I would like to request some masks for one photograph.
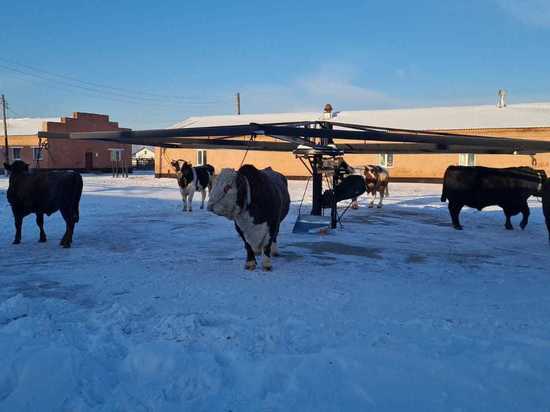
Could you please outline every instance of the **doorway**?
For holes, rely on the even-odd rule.
[[[86,170],[93,170],[93,152],[86,152],[85,155],[85,166]]]

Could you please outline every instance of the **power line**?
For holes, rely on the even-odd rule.
[[[114,93],[113,91],[123,96],[137,98],[135,97],[160,100],[158,99],[173,99],[197,103],[209,104],[218,103],[223,100],[227,101],[228,97],[212,97],[218,101],[210,100],[205,101],[193,96],[169,95],[140,91],[134,91],[127,89],[88,81],[82,80],[72,76],[63,75],[24,64],[8,60],[0,57],[0,61],[4,63],[3,67],[11,70],[26,71],[29,75],[28,71],[35,72],[42,76],[54,77],[63,80],[64,82],[79,83],[95,89],[105,89],[106,92]]]
[[[0,64],[0,68],[12,72],[25,76],[51,82],[59,86],[67,88],[83,90],[83,91],[107,98],[107,99],[122,102],[142,104],[145,100],[156,105],[164,105],[168,107],[176,105],[205,105],[216,104],[216,102],[184,102],[172,103],[160,101],[158,99],[148,98],[142,98],[115,92],[104,91],[95,89],[94,88],[71,83],[60,80],[52,79],[42,75],[27,72]]]

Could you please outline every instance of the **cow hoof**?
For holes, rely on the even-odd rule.
[[[71,248],[71,244],[63,244],[62,247],[65,248]]]
[[[368,208],[373,208],[373,205],[371,204],[369,204]]]
[[[377,208],[380,208],[378,209],[382,208],[382,205],[378,205]]]
[[[520,223],[520,227],[522,230],[526,230],[525,229],[527,225],[527,224]]]
[[[453,225],[454,229],[459,230],[463,230],[463,226],[459,225],[454,225],[454,227]]]
[[[265,255],[262,261],[262,267],[264,271],[271,271],[272,267],[272,263],[270,257],[266,256]]]
[[[22,242],[19,240],[15,240],[11,243],[15,245],[17,244],[20,244]]]
[[[48,240],[45,238],[40,238],[39,241],[39,243],[44,243]]]
[[[247,261],[245,265],[245,269],[251,271],[256,269],[256,262],[254,261]]]
[[[505,226],[505,229],[508,230],[513,230],[514,229],[513,226]]]

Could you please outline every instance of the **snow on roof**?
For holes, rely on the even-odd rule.
[[[310,112],[312,113],[282,113],[260,114],[232,115],[205,116],[191,117],[172,126],[172,128],[204,127],[225,125],[223,126],[239,125],[253,123],[268,123],[291,122],[311,121],[320,120],[320,113]]]
[[[443,107],[401,109],[334,112],[332,120],[338,122],[383,127],[422,130],[484,129],[500,128],[550,127],[550,102],[544,103],[527,103],[510,105],[501,109],[494,105]],[[292,122],[322,120],[322,113],[290,113],[191,117],[171,127],[175,128],[200,127],[246,124],[254,122],[263,123]]]
[[[59,122],[61,118],[16,118],[12,119],[7,119],[7,127],[9,136],[25,136],[36,135],[39,131],[43,131],[43,126],[45,122]]]

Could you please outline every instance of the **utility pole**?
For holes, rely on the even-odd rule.
[[[1,100],[3,116],[3,120],[5,144],[5,160],[6,164],[9,164],[9,149],[8,140],[7,127],[6,108],[6,104],[5,97],[2,93],[1,98]],[[5,174],[7,175],[8,174],[7,170],[5,170]]]
[[[241,113],[240,95],[239,91],[238,93],[237,91],[236,98],[236,107],[237,115],[240,115]]]

